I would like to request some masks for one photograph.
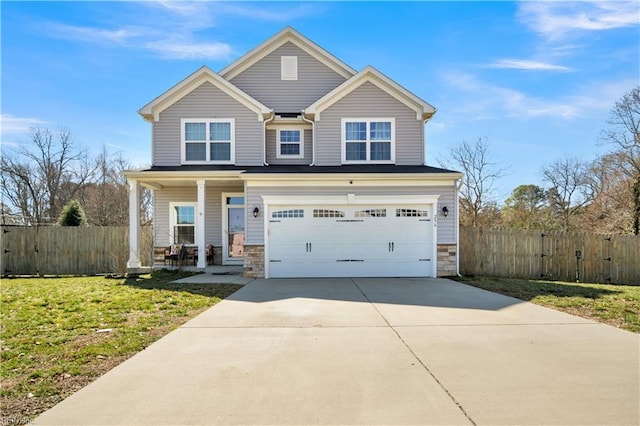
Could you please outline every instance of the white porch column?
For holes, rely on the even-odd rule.
[[[132,269],[136,269],[141,267],[140,254],[140,223],[139,200],[139,187],[136,179],[128,179],[129,189],[129,258],[127,264],[127,268]]]
[[[197,180],[197,206],[196,229],[197,230],[196,237],[196,243],[198,247],[198,255],[197,268],[206,268],[205,235],[205,180]]]

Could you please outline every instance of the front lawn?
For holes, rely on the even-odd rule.
[[[173,284],[169,282],[181,277],[177,272],[157,271],[152,275],[123,279],[113,279],[101,277],[33,278],[2,279],[0,290],[0,366],[2,410],[0,424],[15,424],[27,422],[193,317],[238,290],[240,286],[228,284]]]
[[[569,313],[578,316],[602,322],[640,334],[640,286],[573,283],[518,279],[477,277],[460,277],[459,281],[484,289]]]

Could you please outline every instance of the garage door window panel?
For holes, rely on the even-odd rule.
[[[428,217],[428,211],[424,210],[410,209],[396,209],[396,217]]]
[[[272,218],[304,218],[304,210],[302,209],[290,209],[292,210],[287,210],[273,211],[272,214]]]
[[[313,217],[316,218],[341,218],[345,217],[345,212],[343,211],[334,210],[322,209],[314,209],[313,212]]]
[[[358,218],[369,217],[386,217],[387,215],[387,210],[385,209],[367,209],[363,210],[360,210],[355,212],[354,216]]]

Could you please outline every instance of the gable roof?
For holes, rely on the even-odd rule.
[[[320,113],[368,81],[415,111],[417,119],[428,120],[435,114],[436,108],[412,93],[371,66],[367,66],[361,71],[319,99],[303,111],[308,115],[314,115],[316,120],[320,120]]]
[[[291,27],[288,26],[220,71],[218,74],[228,80],[232,79],[289,41],[303,50],[340,75],[347,79],[356,74],[355,70],[301,34]]]
[[[164,110],[186,95],[194,90],[207,81],[258,115],[258,120],[262,121],[267,116],[271,114],[271,109],[261,103],[237,87],[226,80],[206,66],[203,66],[137,111],[147,121],[158,121],[160,112]]]

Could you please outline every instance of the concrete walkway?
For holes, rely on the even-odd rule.
[[[254,281],[254,278],[248,278],[242,275],[243,273],[243,266],[226,266],[216,265],[214,266],[209,266],[201,273],[173,281],[173,283],[179,283],[183,284],[187,283],[204,284],[217,284],[228,283],[244,285]],[[192,269],[195,271],[200,272],[195,268]]]
[[[37,418],[34,424],[247,424],[378,424],[575,425],[594,424],[637,425],[639,421],[639,335],[446,280],[426,279],[320,279],[316,280],[256,280]]]

